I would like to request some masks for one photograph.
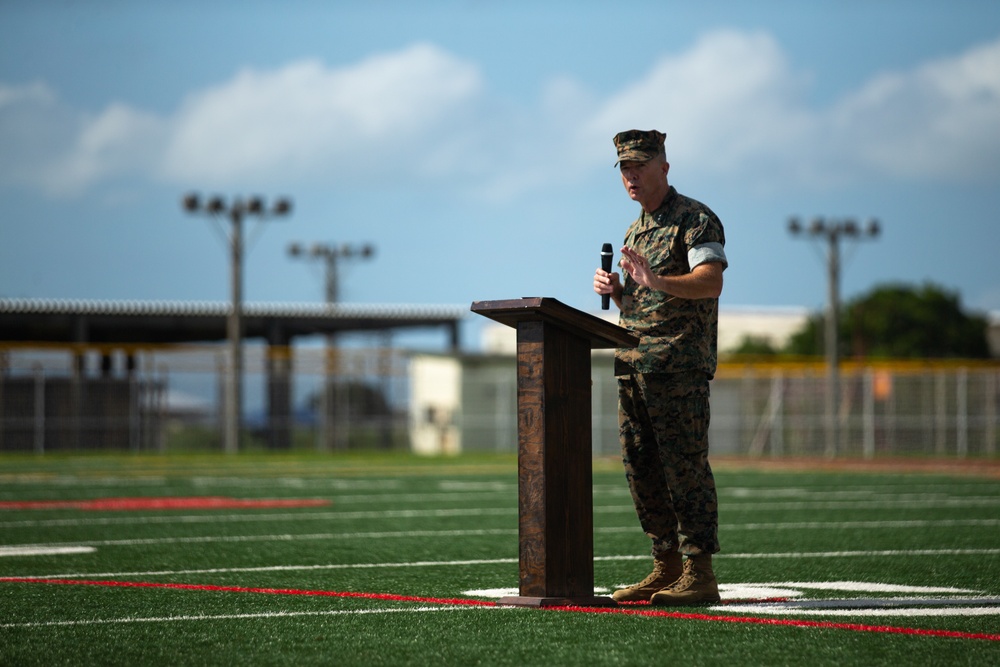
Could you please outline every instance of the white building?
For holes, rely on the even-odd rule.
[[[994,453],[998,445],[996,407],[1000,378],[996,364],[972,365],[971,371],[942,362],[941,368],[914,372],[910,367],[855,372],[849,381],[845,378],[843,430],[852,434],[844,446],[863,447],[865,457],[877,451],[913,453],[909,447],[927,448],[939,456],[953,439],[960,452]],[[484,325],[481,353],[465,355],[417,354],[410,359],[410,425],[413,451],[423,454],[455,454],[468,450],[517,451],[516,330],[493,322]],[[814,369],[757,371],[749,367],[738,376],[718,376],[712,387],[712,449],[719,455],[763,452],[814,455],[822,438],[824,371],[821,361]],[[722,353],[736,347],[748,336],[769,341],[776,349],[784,346],[790,336],[803,326],[810,314],[806,308],[756,307],[722,307],[719,318],[719,348]],[[593,450],[596,455],[615,455],[618,446],[617,395],[611,350],[596,350],[592,355],[592,396]],[[989,344],[994,357],[1000,357],[1000,313],[990,313]],[[891,377],[888,393],[877,391],[877,380]]]
[[[776,348],[782,348],[791,336],[803,327],[809,316],[810,310],[801,307],[722,306],[719,313],[718,344],[720,352],[734,349],[742,343],[746,336],[768,341]],[[482,350],[488,354],[516,354],[516,333],[512,328],[498,324],[490,323],[484,328],[482,336]],[[601,313],[602,318],[617,324],[617,313]]]
[[[516,412],[516,382],[515,378],[516,332],[510,327],[489,321],[482,330],[482,354],[464,356],[425,354],[412,356],[410,371],[411,384],[410,421],[413,452],[424,454],[458,454],[462,449],[462,440],[479,431],[489,432],[498,449],[509,451],[516,446],[516,423],[509,417]],[[790,336],[802,327],[809,314],[805,308],[759,307],[731,307],[719,309],[719,349],[723,351],[736,347],[748,336],[768,341],[776,347],[782,347]],[[594,437],[617,442],[617,420],[606,407],[616,405],[617,397],[611,394],[614,384],[599,380],[611,377],[612,350],[595,350],[593,354]],[[617,314],[602,314],[605,319],[617,323]],[[463,382],[463,372],[476,378],[474,382]]]

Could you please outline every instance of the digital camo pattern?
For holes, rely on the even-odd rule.
[[[717,365],[717,333],[718,299],[682,299],[638,285],[627,273],[623,277],[623,287],[620,325],[640,335],[639,347],[616,350],[616,375],[639,373],[701,371],[713,378]],[[689,273],[688,251],[693,247],[708,243],[725,244],[724,229],[718,217],[702,203],[679,194],[671,185],[668,194],[661,206],[651,214],[643,212],[627,231],[625,244],[648,259],[651,270],[660,275],[680,275]]]
[[[613,139],[617,151],[619,163],[625,161],[645,162],[665,152],[664,146],[665,134],[656,130],[645,131],[635,130],[628,130],[617,134]]]
[[[715,481],[708,459],[708,429],[710,418],[708,378],[699,374],[652,374],[619,378],[619,422],[622,453],[626,476],[641,526],[652,541],[653,556],[676,550],[686,555],[713,554],[720,550],[717,532],[718,520],[718,505]]]

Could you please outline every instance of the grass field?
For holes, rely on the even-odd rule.
[[[497,607],[498,596],[517,592],[517,462],[511,457],[427,460],[402,455],[93,457],[0,457],[0,665],[62,664],[579,665],[1000,665],[1000,480],[996,465],[932,475],[934,469],[773,468],[717,461],[723,551],[715,560],[724,603],[688,609],[627,605],[612,610]],[[641,579],[649,569],[648,543],[637,526],[619,462],[595,460],[595,584],[600,592]]]

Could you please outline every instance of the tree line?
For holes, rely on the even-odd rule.
[[[984,314],[966,311],[962,306],[959,294],[929,283],[919,287],[897,284],[879,285],[869,292],[843,304],[839,318],[839,344],[842,357],[886,359],[990,358],[987,334],[989,322]],[[811,315],[801,329],[792,335],[784,347],[778,349],[765,337],[746,336],[738,347],[729,351],[736,354],[775,356],[823,355],[824,349],[825,314]]]

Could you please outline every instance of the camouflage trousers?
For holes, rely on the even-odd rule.
[[[619,376],[619,427],[625,473],[641,526],[652,541],[653,556],[676,550],[688,555],[718,553],[718,506],[715,482],[708,459],[708,430],[710,418],[708,379],[703,375],[665,374]]]

